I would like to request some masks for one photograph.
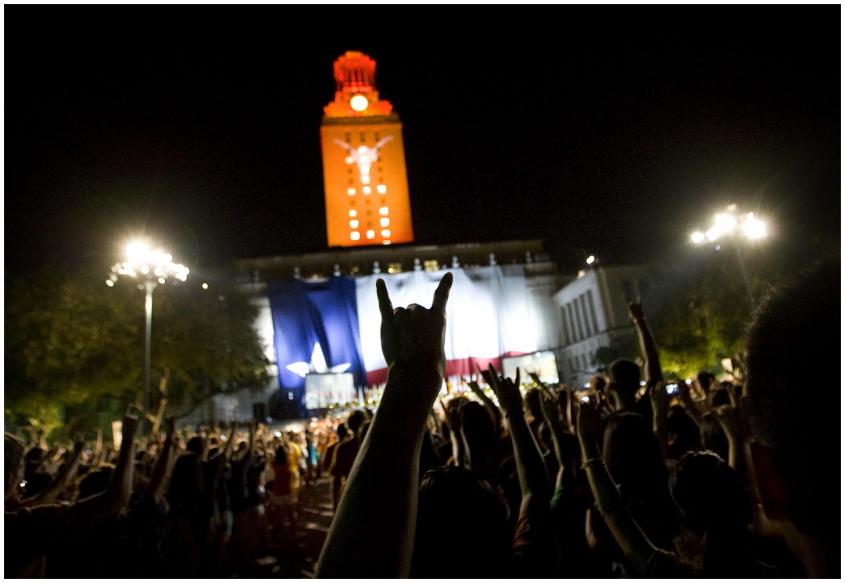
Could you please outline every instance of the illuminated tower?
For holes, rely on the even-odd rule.
[[[401,124],[390,103],[380,99],[375,84],[375,61],[360,52],[348,51],[334,62],[336,89],[334,101],[325,107],[321,130],[328,246],[356,246],[413,242],[413,232]]]

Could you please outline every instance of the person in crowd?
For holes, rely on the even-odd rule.
[[[273,468],[274,476],[269,496],[274,536],[279,541],[284,534],[290,535],[296,527],[297,519],[296,501],[294,495],[294,475],[291,470],[289,445],[281,442],[276,449],[273,461]]]
[[[333,506],[337,508],[344,488],[352,469],[355,460],[362,443],[362,427],[367,418],[367,414],[362,410],[354,410],[348,417],[345,424],[347,429],[347,436],[345,440],[339,443],[335,450],[329,473],[333,477],[332,490]]]
[[[806,390],[810,385],[803,363],[841,363],[840,344],[819,336],[819,331],[829,328],[831,316],[841,312],[841,265],[837,259],[814,266],[762,304],[749,334],[747,345],[747,378],[739,409],[750,431],[744,440],[750,453],[748,460],[762,517],[772,529],[781,535],[802,563],[808,577],[841,577],[841,541],[840,508],[841,492],[840,455],[840,392],[835,390],[826,393],[821,401],[807,396]]]

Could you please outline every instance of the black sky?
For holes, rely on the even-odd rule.
[[[576,7],[345,7],[7,6],[5,12],[5,256],[7,273],[15,275],[49,263],[110,265],[120,239],[143,228],[170,243],[176,257],[191,265],[210,267],[238,258],[325,249],[319,126],[323,106],[333,98],[332,61],[347,49],[364,50],[377,60],[378,87],[402,117],[417,243],[440,243],[541,237],[555,258],[572,265],[586,250],[612,262],[654,260],[669,248],[686,244],[689,229],[721,205],[732,201],[772,217],[793,255],[810,254],[815,236],[840,241],[840,24],[837,6]]]

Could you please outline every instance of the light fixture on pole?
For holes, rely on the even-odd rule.
[[[768,237],[768,224],[752,212],[744,213],[737,213],[737,208],[735,204],[731,204],[723,211],[715,214],[712,225],[705,231],[696,230],[690,236],[691,242],[696,245],[702,245],[706,243],[713,243],[722,239],[730,239],[736,242],[733,246],[736,252],[741,272],[752,309],[756,306],[740,244],[737,239],[742,239],[754,243],[758,242]],[[720,250],[720,245],[716,244],[715,249]]]
[[[106,283],[109,287],[113,287],[121,275],[142,281],[138,287],[145,290],[145,312],[146,320],[144,362],[144,399],[143,404],[146,411],[150,409],[151,345],[151,337],[153,298],[153,292],[158,285],[163,285],[170,279],[185,282],[189,273],[189,268],[184,265],[173,262],[171,254],[160,248],[153,248],[147,241],[138,239],[131,241],[125,246],[125,260],[112,266],[110,276]]]

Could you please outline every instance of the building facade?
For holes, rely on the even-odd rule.
[[[596,356],[602,348],[610,348],[630,338],[635,332],[629,318],[626,298],[633,301],[644,296],[648,291],[652,274],[649,267],[642,265],[616,266],[606,267],[599,265],[593,268],[580,271],[576,277],[553,295],[558,311],[561,324],[559,335],[558,365],[563,381],[574,386],[582,386],[603,367]]]

